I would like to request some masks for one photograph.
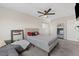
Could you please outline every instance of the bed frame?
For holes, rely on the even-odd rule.
[[[60,44],[58,42],[55,47],[54,45],[54,47],[49,53],[48,51],[48,56],[50,56],[52,51]]]
[[[11,43],[15,42],[14,41],[13,37],[17,35],[22,35],[22,39],[24,39],[24,31],[22,30],[11,30]],[[15,33],[17,34],[12,34]]]
[[[54,51],[54,49],[59,45],[58,41],[57,44],[54,46],[55,47],[51,49],[50,52],[47,52],[48,56],[50,56],[52,51]],[[27,49],[28,50],[31,46],[36,47],[35,45],[30,43],[30,44]],[[46,52],[46,51],[42,49],[42,50]],[[39,47],[38,46],[38,48],[39,48]]]

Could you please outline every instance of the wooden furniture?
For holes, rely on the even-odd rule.
[[[11,30],[11,43],[15,42],[14,41],[14,38],[13,37],[17,35],[21,35],[23,40],[24,38],[24,31],[22,30]]]

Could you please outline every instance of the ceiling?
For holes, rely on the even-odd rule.
[[[4,7],[18,11],[24,13],[34,16],[38,18],[40,18],[40,17],[37,16],[41,15],[37,13],[38,10],[42,11],[46,10],[50,8],[52,8],[52,11],[50,12],[55,12],[55,15],[49,16],[47,17],[50,19],[62,17],[69,16],[71,16],[75,14],[75,10],[74,9],[75,3],[0,3],[0,7]],[[41,18],[42,19],[42,16]]]

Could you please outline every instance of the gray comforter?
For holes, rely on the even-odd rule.
[[[16,49],[18,46],[11,45],[7,45],[0,48],[0,56],[18,56],[19,55],[16,50]]]

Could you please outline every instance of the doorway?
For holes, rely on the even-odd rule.
[[[57,29],[57,38],[62,39],[64,39],[64,24],[58,24]]]

